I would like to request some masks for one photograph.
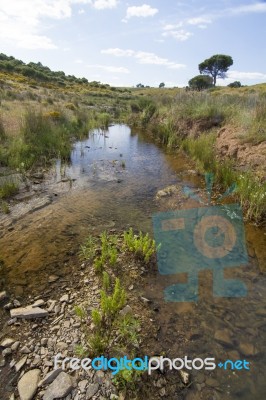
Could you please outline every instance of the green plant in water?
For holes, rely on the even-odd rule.
[[[91,235],[89,235],[86,239],[83,245],[80,246],[80,248],[79,255],[81,259],[90,260],[94,259],[96,246],[97,243],[95,238]]]
[[[150,238],[148,233],[145,235],[140,231],[138,235],[134,235],[133,229],[131,227],[128,232],[124,232],[124,248],[125,248],[131,252],[132,252],[138,257],[139,257],[144,260],[145,263],[148,263],[153,254],[157,251],[156,245],[155,240],[154,240]]]
[[[138,381],[140,377],[143,373],[143,371],[131,369],[131,370],[126,369],[122,369],[113,377],[112,381],[116,387],[120,390],[124,390],[127,389],[136,391]]]

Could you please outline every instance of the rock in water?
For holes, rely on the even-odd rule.
[[[24,374],[18,383],[18,389],[20,397],[21,400],[32,400],[37,390],[38,384],[40,377],[41,371],[38,369],[33,369]]]
[[[73,388],[73,383],[71,378],[67,373],[63,372],[61,372],[55,380],[49,386],[45,392],[43,398],[43,400],[52,400],[64,397],[68,395]]]

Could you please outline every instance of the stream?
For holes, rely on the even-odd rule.
[[[187,186],[196,190],[203,187],[203,179],[192,170],[193,166],[184,154],[170,152],[155,143],[146,135],[135,131],[124,125],[113,125],[106,131],[94,130],[87,139],[74,144],[69,165],[62,165],[59,159],[52,168],[47,181],[39,184],[44,194],[53,199],[46,206],[25,215],[11,224],[4,225],[5,217],[0,217],[0,226],[4,233],[0,235],[1,283],[4,289],[22,299],[33,293],[40,293],[49,286],[48,275],[64,276],[77,260],[78,248],[88,234],[96,235],[106,229],[126,229],[130,227],[152,233],[152,214],[162,211],[161,203],[156,200],[156,192],[170,185]],[[214,298],[212,292],[212,275],[210,271],[200,272],[198,303],[165,303],[163,295],[164,288],[177,281],[177,277],[167,277],[155,272],[145,278],[143,295],[158,305],[157,323],[160,327],[158,352],[164,351],[168,357],[215,357],[218,361],[245,359],[250,363],[250,370],[227,370],[217,369],[208,374],[203,371],[193,371],[193,399],[264,400],[266,390],[265,362],[266,346],[266,281],[265,277],[266,263],[266,236],[265,229],[246,223],[245,230],[249,259],[248,265],[233,269],[229,274],[244,281],[249,289],[246,298]],[[217,340],[220,332],[223,337]]]

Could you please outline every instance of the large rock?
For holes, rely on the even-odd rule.
[[[42,309],[38,307],[26,306],[28,307],[23,307],[17,308],[10,310],[11,318],[28,318],[26,319],[34,318],[45,317],[48,315],[48,311],[44,309]]]
[[[73,383],[71,378],[67,373],[63,372],[61,372],[57,377],[49,386],[45,392],[43,398],[43,400],[52,400],[64,397],[68,395],[73,388]]]
[[[40,377],[41,371],[38,369],[33,369],[24,374],[18,383],[18,389],[20,397],[21,400],[29,400],[33,399],[35,394],[37,390],[38,384]]]

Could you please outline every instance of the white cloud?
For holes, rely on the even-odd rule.
[[[160,65],[165,66],[172,69],[177,69],[182,68],[186,65],[182,64],[178,64],[170,61],[166,58],[162,58],[153,53],[139,51],[135,53],[134,57],[138,60],[140,64],[147,64]]]
[[[125,67],[109,66],[103,65],[94,64],[90,65],[87,65],[87,67],[92,68],[98,69],[109,72],[116,73],[124,73],[128,74],[130,71],[126,68]]]
[[[133,17],[141,17],[146,18],[144,17],[149,17],[153,16],[158,13],[159,10],[156,8],[152,8],[150,5],[144,4],[141,6],[132,6],[127,8],[126,19],[127,20]]]
[[[216,11],[188,18],[181,21],[176,24],[168,24],[162,27],[163,31],[162,35],[165,37],[172,37],[179,41],[184,41],[191,37],[192,33],[179,28],[187,26],[193,26],[201,29],[205,29],[216,20],[221,18],[225,18],[243,15],[247,14],[262,13],[266,13],[266,1],[262,2],[257,2],[249,4],[236,6],[234,7],[221,9]]]
[[[113,55],[119,57],[131,57],[133,56],[135,52],[132,50],[125,50],[118,48],[108,48],[110,49],[102,50],[101,51],[102,54],[106,54]]]
[[[168,30],[162,33],[162,36],[165,37],[171,37],[178,41],[185,41],[194,34],[191,32],[187,31],[183,29],[180,30]]]
[[[234,80],[239,80],[243,79],[252,80],[266,80],[266,73],[254,72],[242,72],[234,70],[230,71],[228,71],[226,75],[227,75],[227,79]]]
[[[94,8],[99,10],[106,9],[111,9],[116,7],[118,3],[118,0],[96,0],[92,2],[92,4]]]
[[[189,25],[193,25],[201,27],[202,26],[206,26],[206,24],[211,24],[212,22],[212,20],[210,18],[203,16],[199,17],[197,17],[188,19],[187,22]]]
[[[29,49],[56,49],[57,47],[50,37],[43,34],[43,18],[56,19],[61,19],[70,18],[72,14],[72,6],[80,4],[85,5],[89,5],[96,9],[113,8],[117,5],[118,0],[60,0],[56,1],[52,0],[35,0],[34,2],[31,0],[11,0],[13,1],[0,0],[0,35],[1,39],[9,43],[14,43],[19,47]],[[83,12],[85,10],[79,10],[79,13]]]
[[[77,64],[81,64],[84,62],[80,59],[76,59],[74,62]]]
[[[231,13],[236,15],[250,13],[262,13],[266,12],[266,3],[264,2],[256,2],[258,3],[249,4],[231,8],[230,11]]]
[[[183,22],[179,22],[178,24],[168,24],[163,27],[164,30],[166,31],[175,30],[181,28],[183,26]]]
[[[153,53],[140,51],[129,50],[129,49],[125,50],[117,48],[109,48],[111,49],[102,50],[101,53],[103,54],[107,54],[119,57],[130,57],[135,58],[138,62],[140,64],[159,65],[164,66],[170,69],[178,69],[183,68],[186,66],[184,64],[176,63],[171,61],[166,58],[164,58],[160,57]]]

